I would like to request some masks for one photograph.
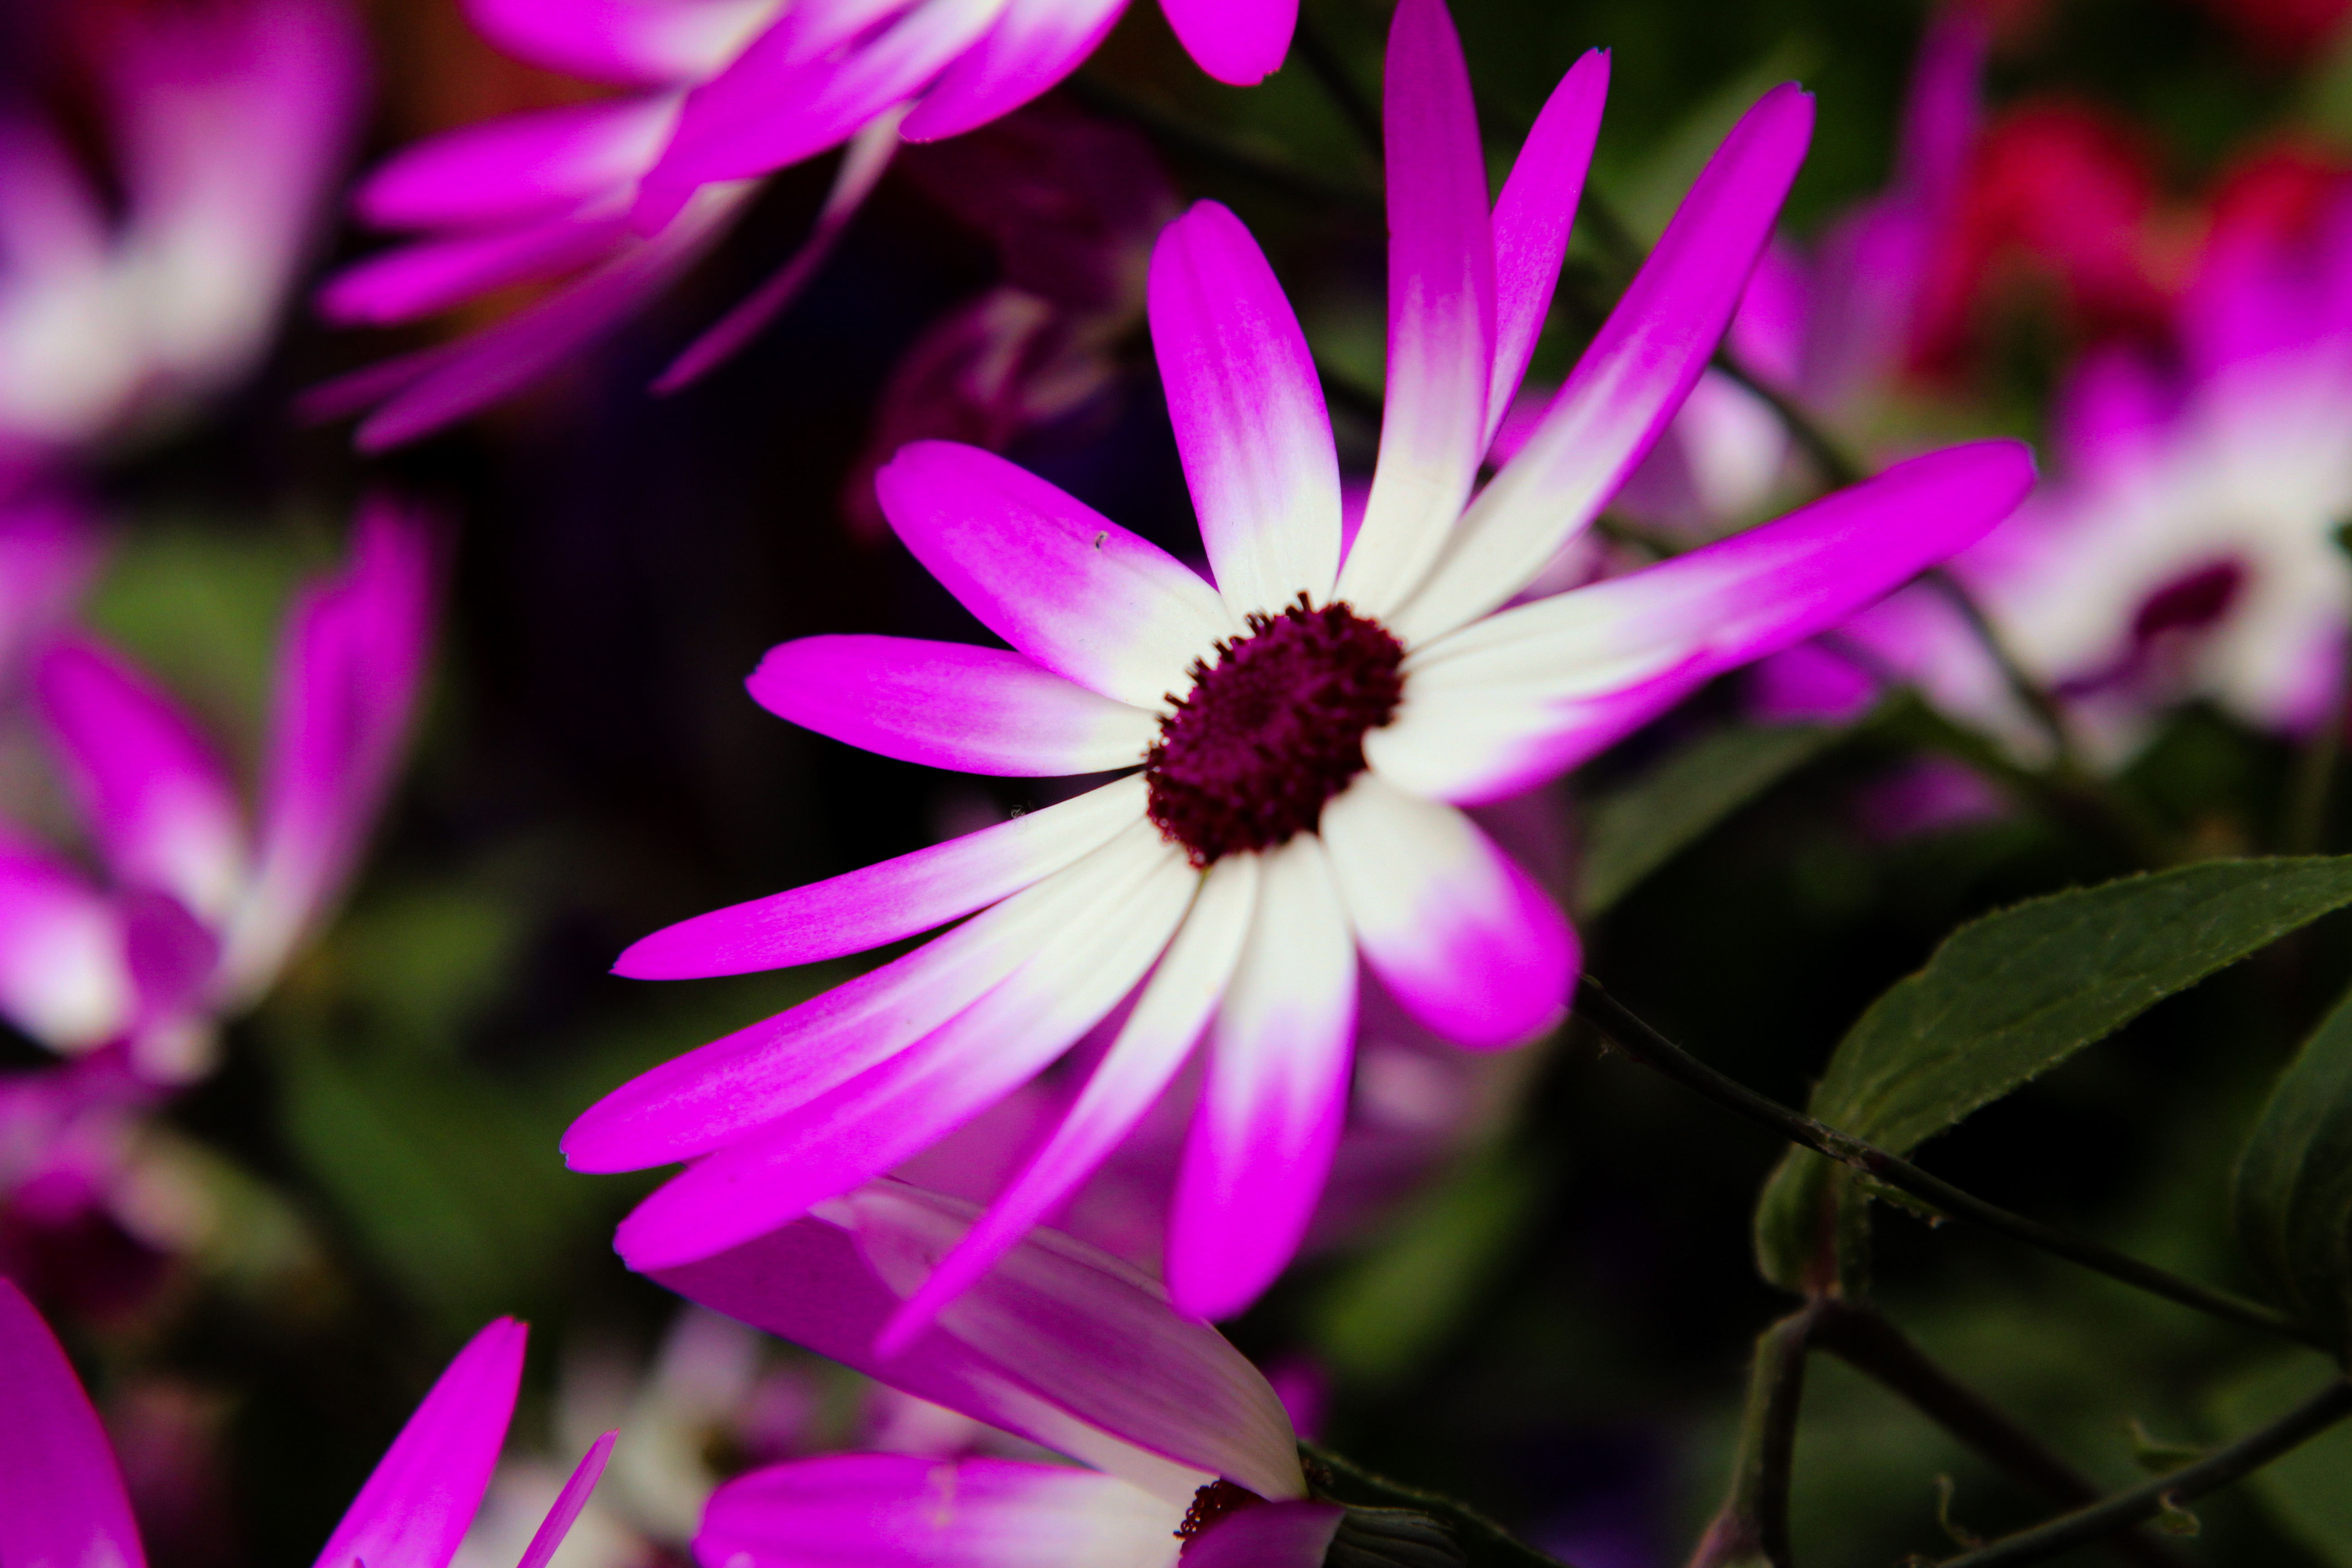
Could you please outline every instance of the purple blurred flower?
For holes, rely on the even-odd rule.
[[[281,308],[314,239],[360,108],[362,47],[349,16],[335,0],[210,0],[128,13],[107,5],[58,8],[87,37],[103,96],[98,109],[116,161],[110,180],[94,180],[78,165],[59,130],[25,118],[0,117],[0,485],[70,450],[165,421],[243,376],[268,343]]]
[[[167,1082],[194,1075],[208,1063],[211,1022],[257,999],[341,890],[394,773],[420,679],[432,616],[431,542],[423,521],[382,500],[362,512],[348,568],[303,590],[290,612],[278,671],[257,813],[249,823],[232,776],[198,727],[147,676],[90,637],[60,636],[34,661],[33,689],[63,774],[109,875],[103,889],[55,851],[0,828],[0,1013],[42,1042],[67,1055],[120,1042],[141,1074]]]
[[[144,1553],[124,1490],[121,1467],[84,1390],[48,1327],[15,1285],[0,1279],[0,1560],[31,1568],[142,1568]],[[318,1568],[350,1568],[352,1563],[446,1568],[488,1486],[516,1401],[527,1331],[513,1320],[500,1320],[483,1330],[452,1362],[391,1446],[320,1553]],[[544,1568],[594,1487],[615,1435],[607,1432],[586,1454],[520,1560],[520,1568]]]
[[[688,349],[656,384],[682,385],[740,346],[799,291],[880,176],[898,143],[955,136],[1012,111],[1069,75],[1109,30],[1126,0],[468,0],[475,26],[507,50],[542,66],[635,89],[613,100],[506,118],[449,133],[398,153],[362,186],[358,208],[369,223],[422,237],[349,269],[328,285],[321,302],[336,320],[383,324],[415,320],[509,283],[572,279],[553,295],[475,338],[391,361],[320,390],[313,407],[328,415],[375,407],[358,435],[370,450],[410,440],[517,390],[632,313],[719,240],[765,176],[841,144],[848,147],[811,237],[772,279]],[[1257,81],[1282,63],[1296,18],[1296,0],[1160,0],[1180,37],[1207,72],[1237,85]]]
[[[1273,1387],[1216,1331],[1178,1313],[1154,1282],[1115,1258],[1052,1231],[1035,1232],[1011,1250],[1000,1269],[943,1311],[933,1327],[887,1359],[875,1353],[877,1336],[974,1221],[976,1208],[887,1180],[826,1203],[807,1217],[723,1255],[656,1276],[683,1295],[829,1356],[904,1392],[1019,1436],[1082,1465],[870,1453],[827,1456],[761,1468],[720,1489],[707,1509],[694,1552],[706,1568],[996,1561],[995,1543],[1020,1542],[1024,1562],[1095,1568],[1201,1560],[1319,1565],[1343,1510],[1309,1500],[1292,1426]]]
[[[1184,1311],[1216,1317],[1245,1307],[1293,1256],[1328,1172],[1349,1083],[1360,949],[1391,993],[1439,1035],[1480,1049],[1519,1044],[1559,1018],[1577,964],[1576,939],[1558,908],[1460,809],[1526,790],[1606,746],[1719,673],[1814,633],[1977,537],[2017,503],[2032,468],[2021,446],[1994,442],[1920,458],[1772,524],[1634,575],[1504,610],[1633,468],[1706,362],[1803,154],[1811,103],[1791,86],[1769,93],[1732,133],[1535,434],[1475,500],[1475,478],[1542,323],[1600,116],[1606,59],[1588,56],[1547,104],[1492,214],[1465,69],[1440,0],[1399,7],[1386,91],[1392,242],[1388,400],[1380,459],[1360,528],[1344,541],[1337,460],[1320,389],[1292,310],[1251,236],[1225,208],[1203,203],[1165,232],[1152,261],[1149,317],[1215,583],[1001,458],[942,442],[909,447],[880,476],[883,509],[914,553],[1015,651],[885,637],[817,637],[772,649],[750,686],[779,715],[884,754],[969,772],[1034,776],[1145,769],[1044,811],[885,864],[685,922],[633,946],[618,971],[645,979],[737,973],[856,952],[985,911],[895,963],[625,1084],[574,1123],[564,1144],[574,1168],[606,1172],[695,1160],[625,1222],[617,1242],[634,1267],[661,1268],[733,1246],[899,1164],[1031,1079],[1136,992],[1121,1031],[1067,1117],[893,1328],[900,1340],[966,1287],[1089,1173],[1156,1100],[1206,1032],[1210,1061],[1178,1181],[1168,1256],[1171,1292]]]

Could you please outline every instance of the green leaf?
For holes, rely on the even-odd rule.
[[[379,1054],[352,1058],[315,1047],[290,1054],[283,1099],[286,1133],[302,1163],[336,1205],[375,1262],[416,1300],[440,1313],[454,1330],[471,1330],[485,1316],[515,1310],[553,1273],[564,1249],[585,1233],[610,1194],[566,1172],[556,1148],[561,1119],[508,1096],[494,1083],[456,1064]]]
[[[2248,1484],[2280,1524],[2323,1561],[2352,1568],[2352,1423],[2325,1430],[2254,1473]],[[2225,1430],[2253,1430],[2280,1417],[2340,1373],[2325,1356],[2298,1350],[2266,1361],[2222,1388],[2215,1399],[2215,1414]]]
[[[1670,756],[1633,784],[1599,798],[1588,816],[1589,851],[1582,870],[1580,904],[1586,917],[1598,915],[1717,824],[1828,748],[1843,731],[1821,727],[1790,726],[1717,731]]]
[[[2352,994],[2346,995],[2280,1078],[2242,1154],[2236,1175],[2233,1208],[2239,1239],[2252,1265],[2282,1305],[2305,1321],[2334,1330],[2338,1342],[2352,1346]]]
[[[2274,940],[2352,901],[2352,857],[2209,862],[2045,897],[1983,918],[1948,937],[1922,971],[1898,983],[1874,1004],[1838,1046],[1809,1106],[1817,1120],[1899,1155],[2055,1067],[2154,1005]],[[1758,1262],[1768,1279],[1794,1290],[1817,1282],[1822,1238],[1853,1197],[1828,1160],[1793,1150],[1767,1184],[1757,1217]],[[1857,1263],[1842,1246],[1840,1266]]]

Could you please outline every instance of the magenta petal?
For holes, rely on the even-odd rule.
[[[824,735],[883,755],[942,769],[1008,776],[1070,775],[1139,765],[1157,735],[1157,715],[1086,690],[1011,650],[875,636],[824,636],[786,643],[771,650],[747,683],[752,698],[772,713]]]
[[[75,870],[33,846],[0,838],[0,1012],[26,1033],[59,1052],[78,1052],[116,1038],[131,1026],[139,997],[130,963],[125,920],[119,907],[86,883]]]
[[[306,586],[294,605],[276,676],[256,877],[229,931],[226,984],[249,993],[266,984],[340,891],[358,857],[399,761],[425,668],[434,613],[433,545],[428,523],[386,499],[365,502],[354,528],[351,563],[340,575]]]
[[[675,135],[645,184],[649,194],[765,174],[843,142],[869,121],[916,97],[992,26],[1006,0],[927,0],[905,9],[877,32],[812,58],[793,16],[773,26],[721,72],[689,93]]]
[[[905,1455],[828,1455],[757,1470],[722,1486],[708,1502],[693,1547],[703,1568],[1081,1568],[1148,1563],[1166,1555],[1181,1510],[1114,1477],[1067,1467],[989,1458],[938,1459]]]
[[[635,979],[666,980],[742,973],[806,963],[856,952],[929,930],[1013,894],[1078,859],[1142,816],[1146,797],[1139,777],[1114,782],[1065,802],[911,854],[819,882],[693,918],[642,939],[620,955],[614,973]]]
[[[317,1559],[316,1568],[351,1568],[354,1563],[410,1568],[446,1568],[487,1493],[519,1389],[528,1331],[513,1319],[500,1319],[483,1329],[448,1365],[383,1456]]]
[[[1521,1044],[1552,1028],[1563,1016],[1578,966],[1578,943],[1559,907],[1464,814],[1451,805],[1404,794],[1368,772],[1326,806],[1320,827],[1339,889],[1364,956],[1399,1002],[1442,1037],[1467,1047],[1490,1048]]]
[[[1163,231],[1152,255],[1148,289],[1151,334],[1180,453],[1217,584],[1233,616],[1277,611],[1302,591],[1318,603],[1329,595],[1338,571],[1341,506],[1336,452],[1322,392],[1302,331],[1265,256],[1240,220],[1218,203],[1202,202]]]
[[[1767,94],[1734,129],[1687,195],[1665,233],[1525,446],[1473,504],[1431,576],[1389,625],[1411,645],[1434,638],[1510,600],[1570,537],[1586,526],[1648,450],[1706,363],[1737,307],[1810,140],[1812,100],[1791,84]]]
[[[1213,655],[1216,641],[1239,630],[1211,586],[1171,555],[1002,458],[962,444],[925,441],[906,446],[876,477],[877,496],[894,530],[915,555],[982,624],[1041,665],[1091,690],[1143,708],[1155,708],[1183,684],[1192,661]]]
[[[128,885],[168,892],[207,921],[224,920],[246,877],[247,855],[241,809],[226,770],[191,721],[168,697],[124,662],[93,642],[76,640],[55,647],[39,663],[36,680],[44,716],[60,745],[73,784],[116,877]]]
[[[1198,876],[1166,845],[1139,845],[1129,858],[1143,876],[1114,884],[1108,898],[1076,912],[1072,927],[1025,962],[1003,983],[936,1030],[833,1090],[779,1117],[751,1137],[704,1157],[641,1204],[621,1225],[614,1241],[625,1262],[641,1271],[669,1268],[731,1247],[800,1216],[814,1205],[858,1186],[918,1153],[1041,1071],[1112,1009],[1159,956],[1188,902]]]
[[[1191,1052],[1224,993],[1250,927],[1257,892],[1258,857],[1230,856],[1209,869],[1184,921],[1107,1054],[1046,1143],[1027,1163],[889,1324],[879,1345],[885,1355],[899,1350],[1087,1178],[1152,1106]]]
[[[656,1068],[617,1089],[582,1115],[565,1134],[562,1149],[575,1170],[620,1172],[688,1158],[737,1140],[845,1083],[919,1040],[998,985],[1079,918],[1139,880],[1152,862],[1153,833],[1138,818],[1085,858],[919,949],[796,1007]]]
[[[1521,149],[1497,200],[1493,218],[1497,284],[1497,329],[1486,415],[1487,442],[1491,443],[1516,397],[1549,310],[1601,123],[1609,82],[1610,56],[1598,49],[1588,52],[1563,78],[1545,105]]]
[[[1161,0],[1162,8],[1177,37],[1202,68],[1213,78],[1234,86],[1253,86],[1282,67],[1297,24],[1297,0]]]
[[[586,1506],[604,1470],[618,1436],[617,1430],[604,1432],[583,1456],[532,1537],[517,1568],[545,1568]]]
[[[1182,1568],[1320,1568],[1346,1511],[1337,1504],[1305,1501],[1279,1501],[1230,1514],[1187,1545],[1181,1555]]]
[[[656,5],[642,0],[463,0],[467,17],[478,31],[509,53],[556,71],[625,85],[658,85],[702,78],[720,68],[775,12],[775,0],[671,0]]]
[[[909,142],[939,140],[970,131],[1013,110],[1062,80],[1098,45],[1124,8],[1125,0],[1011,0],[989,33],[940,76],[906,121],[902,132]]]
[[[83,507],[63,497],[37,494],[14,496],[0,505],[0,680],[13,689],[24,664],[64,625],[98,563],[99,540]]]
[[[143,1568],[143,1549],[130,1510],[116,1458],[95,1412],[64,1352],[44,1321],[14,1283],[0,1277],[0,1396],[5,1396],[5,1416],[0,1419],[0,1562],[39,1568]]]
[[[668,94],[519,113],[451,132],[402,149],[361,183],[353,202],[362,219],[378,227],[429,229],[510,223],[569,212],[584,201],[625,188],[652,166],[676,121],[680,99]]]
[[[1244,956],[1214,1024],[1208,1075],[1184,1152],[1168,1242],[1168,1286],[1178,1308],[1206,1320],[1238,1313],[1269,1285],[1294,1256],[1327,1178],[1344,1113],[1358,992],[1354,945],[1322,843],[1304,833],[1265,856],[1260,900]]]
[[[1487,399],[1496,335],[1496,259],[1483,149],[1459,40],[1441,0],[1402,0],[1396,11],[1388,45],[1383,117],[1391,235],[1386,394],[1378,460],[1366,509],[1339,579],[1338,595],[1377,616],[1405,597],[1435,556],[1469,496],[1487,439]]]
[[[425,240],[372,256],[337,274],[320,289],[319,309],[331,320],[341,322],[388,325],[417,319],[513,283],[560,275],[597,260],[626,239],[625,225],[619,218],[585,221],[566,217],[520,227]]]

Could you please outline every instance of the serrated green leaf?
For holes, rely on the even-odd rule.
[[[1706,832],[1826,749],[1842,731],[1811,725],[1717,731],[1665,759],[1635,783],[1596,800],[1588,816],[1589,849],[1581,874],[1580,905],[1585,916],[1598,915]]]
[[[1816,1119],[1899,1155],[2051,1069],[2161,1000],[2352,900],[2352,857],[2208,862],[2053,895],[1982,918],[1948,938],[1922,970],[1882,994],[1840,1043],[1809,1105]],[[1793,1150],[1768,1183],[1757,1214],[1758,1260],[1768,1279],[1801,1291],[1822,1261],[1823,1226],[1843,1201],[1831,1162]]]
[[[2281,1303],[2305,1321],[2332,1329],[2342,1343],[2352,1344],[2352,994],[2346,995],[2280,1078],[2242,1156],[2234,1182],[2233,1206],[2238,1237],[2250,1260]]]

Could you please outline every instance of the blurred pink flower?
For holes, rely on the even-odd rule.
[[[992,1542],[1022,1542],[1024,1561],[1079,1568],[1152,1568],[1184,1561],[1317,1568],[1340,1523],[1340,1508],[1309,1500],[1294,1431],[1275,1389],[1214,1330],[1178,1314],[1154,1282],[1117,1259],[1057,1233],[1038,1231],[1012,1249],[1000,1270],[945,1310],[935,1325],[895,1355],[877,1355],[876,1337],[977,1216],[974,1207],[888,1180],[840,1197],[768,1237],[656,1278],[692,1300],[784,1337],[922,1399],[1025,1438],[1078,1465],[978,1457],[939,1458],[903,1454],[840,1454],[774,1465],[722,1486],[707,1508],[694,1553],[705,1568],[987,1561]]]
[[[338,0],[204,0],[136,11],[98,3],[58,9],[83,37],[100,85],[99,113],[115,161],[109,179],[94,179],[77,163],[61,131],[28,119],[0,117],[0,485],[74,449],[171,420],[242,377],[265,349],[317,234],[361,105],[362,42]]]
[[[144,1556],[116,1456],[73,1369],[47,1325],[15,1284],[0,1279],[0,1559],[12,1564],[143,1567]],[[517,1397],[527,1335],[522,1325],[504,1318],[484,1329],[451,1363],[394,1442],[322,1550],[318,1568],[348,1568],[356,1562],[411,1568],[446,1568],[489,1482]],[[523,1555],[519,1568],[544,1568],[595,1485],[615,1435],[608,1433],[588,1451]]]
[[[555,293],[475,338],[394,360],[319,390],[313,407],[329,416],[373,407],[358,437],[371,450],[410,440],[517,390],[635,311],[720,238],[764,176],[837,146],[848,146],[811,237],[774,277],[686,351],[656,385],[682,385],[740,346],[798,292],[880,176],[898,143],[956,136],[1015,110],[1069,75],[1108,31],[1127,0],[469,0],[468,12],[484,35],[525,60],[634,90],[607,100],[507,118],[452,132],[396,153],[359,191],[358,210],[371,224],[423,237],[352,268],[328,284],[321,303],[337,321],[385,324],[418,319],[508,284],[570,279]],[[1296,0],[1160,0],[1179,37],[1206,71],[1234,84],[1254,83],[1281,65],[1296,17]]]
[[[751,688],[779,716],[888,756],[970,772],[1034,777],[1144,769],[1027,816],[862,871],[701,917],[640,941],[616,968],[636,978],[683,978],[767,969],[862,951],[985,911],[894,963],[625,1084],[575,1121],[563,1146],[575,1169],[610,1171],[695,1161],[623,1223],[617,1244],[633,1267],[657,1269],[732,1246],[902,1163],[1032,1079],[1134,994],[1133,1010],[1069,1114],[892,1330],[911,1334],[1088,1176],[1156,1101],[1205,1035],[1209,1066],[1176,1184],[1168,1272],[1177,1303],[1204,1318],[1244,1308],[1292,1258],[1323,1189],[1343,1118],[1356,1030],[1357,952],[1422,1024],[1474,1049],[1519,1045],[1559,1019],[1576,970],[1577,942],[1558,906],[1460,808],[1520,793],[1593,754],[1717,675],[1835,622],[1991,527],[2031,484],[2031,457],[2013,442],[1929,455],[1766,527],[1633,576],[1505,609],[1633,468],[1700,371],[1736,304],[1810,137],[1811,100],[1778,88],[1735,129],[1534,435],[1482,491],[1472,491],[1547,310],[1600,117],[1606,58],[1589,55],[1559,84],[1493,208],[1463,59],[1440,0],[1408,0],[1397,12],[1386,90],[1392,245],[1387,418],[1362,523],[1345,549],[1332,432],[1302,331],[1262,252],[1230,211],[1203,202],[1161,236],[1149,283],[1151,333],[1215,583],[1001,458],[944,442],[907,447],[880,476],[883,509],[918,557],[1016,651],[884,637],[811,637],[771,650]]]

